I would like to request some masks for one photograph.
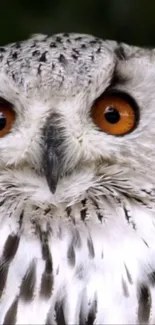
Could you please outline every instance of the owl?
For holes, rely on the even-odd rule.
[[[111,324],[154,324],[155,320],[155,161],[155,51],[97,38],[89,35],[64,33],[52,36],[36,35],[27,40],[0,47],[0,324],[88,325]]]

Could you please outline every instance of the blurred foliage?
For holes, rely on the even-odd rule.
[[[1,0],[0,39],[1,45],[6,43],[24,39],[35,33],[45,33],[51,35],[58,32],[76,32],[93,34],[102,38],[115,39],[133,44],[148,46],[155,46],[155,0],[72,0]]]

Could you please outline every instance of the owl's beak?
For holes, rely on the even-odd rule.
[[[56,190],[58,181],[60,176],[61,170],[61,159],[57,151],[57,147],[54,138],[53,137],[51,141],[48,140],[46,143],[43,158],[43,168],[44,174],[46,178],[47,182],[51,192],[54,194]]]
[[[54,194],[56,190],[58,181],[59,179],[59,165],[57,156],[52,151],[51,153],[49,152],[46,157],[46,162],[44,166],[44,170],[46,179],[51,192]]]
[[[45,176],[49,187],[51,192],[54,194],[56,190],[58,181],[62,173],[63,165],[64,148],[63,147],[64,139],[61,133],[61,131],[58,125],[57,120],[58,116],[56,114],[49,118],[44,128],[43,133],[43,149],[42,168]]]

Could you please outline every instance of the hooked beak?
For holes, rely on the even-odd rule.
[[[44,173],[45,176],[49,187],[51,192],[54,194],[56,190],[58,181],[63,170],[64,150],[64,141],[63,130],[59,123],[60,117],[58,114],[53,114],[47,121],[44,127],[43,132],[43,152],[42,165]]]

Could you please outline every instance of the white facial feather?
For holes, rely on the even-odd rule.
[[[155,78],[153,66],[153,59],[154,51],[151,52],[151,60],[148,51],[141,51],[134,47],[128,60],[123,60],[119,61],[115,53],[117,47],[117,43],[111,42],[103,42],[91,47],[87,46],[94,40],[86,37],[80,41],[75,41],[78,36],[72,35],[72,44],[65,49],[65,39],[62,45],[52,48],[48,47],[56,41],[49,37],[46,43],[40,42],[34,50],[32,45],[37,42],[35,38],[21,44],[21,49],[14,50],[11,45],[3,58],[3,68],[0,74],[0,95],[12,103],[17,114],[16,122],[10,134],[0,140],[0,145],[1,153],[0,160],[0,164],[7,165],[13,165],[24,164],[33,166],[39,165],[41,153],[41,148],[42,136],[41,132],[46,120],[50,114],[56,113],[60,114],[59,124],[64,126],[64,135],[66,138],[66,159],[65,163],[73,166],[80,161],[88,162],[95,161],[101,158],[117,164],[118,170],[122,164],[134,168],[138,168],[138,176],[141,171],[143,165],[145,165],[145,169],[154,169],[152,162],[154,158],[154,130],[153,123],[154,91],[153,78]],[[115,89],[122,90],[130,94],[136,101],[140,110],[140,119],[138,127],[131,133],[123,137],[114,137],[98,131],[90,116],[90,110],[93,102],[109,85],[115,68],[121,79],[125,78],[125,82],[120,84],[116,84]],[[72,53],[73,49],[79,52],[79,63],[76,62]],[[56,89],[59,75],[64,78],[63,82]],[[40,58],[45,53],[47,62],[41,62]],[[36,69],[41,65],[43,72],[39,74]],[[81,49],[82,45],[86,39],[86,48]],[[13,52],[17,53],[17,58],[13,59]],[[52,63],[54,66],[54,72],[51,71]],[[81,73],[81,69],[86,70],[86,73]],[[94,61],[90,63],[91,55]],[[99,46],[100,53],[96,53]],[[40,56],[36,54],[37,50],[40,54]],[[43,35],[41,39],[46,39]],[[145,84],[145,92],[143,90]]]

